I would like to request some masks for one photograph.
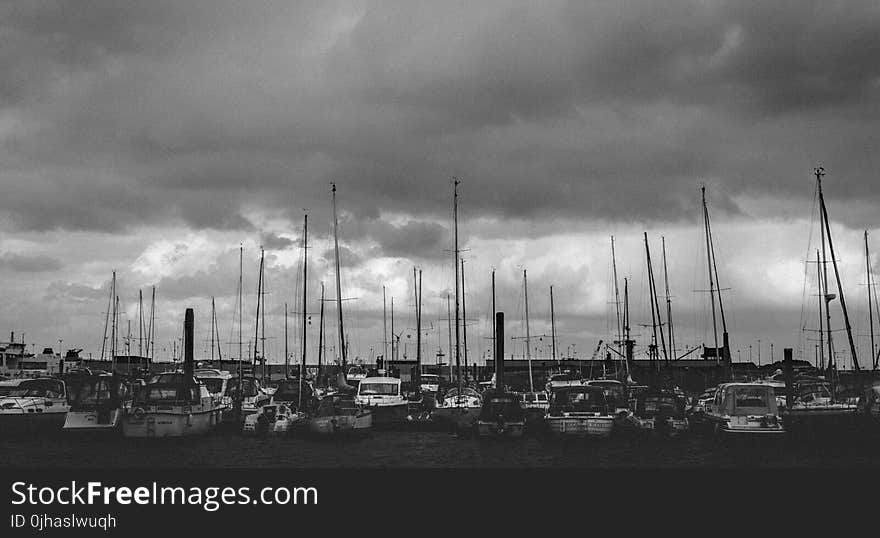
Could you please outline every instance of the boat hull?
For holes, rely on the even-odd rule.
[[[142,414],[136,412],[126,416],[122,422],[123,436],[129,438],[159,438],[195,436],[210,433],[222,420],[220,409],[193,410],[187,413],[181,409],[148,411]]]
[[[798,408],[783,411],[782,418],[787,433],[792,437],[814,441],[835,441],[846,440],[866,433],[863,417],[858,411],[856,406],[840,405],[823,406]]]
[[[108,434],[120,434],[122,421],[124,414],[124,410],[120,408],[104,410],[93,410],[71,411],[67,413],[63,428],[64,433],[91,432],[104,432]]]
[[[564,416],[560,417],[545,417],[547,429],[551,436],[562,438],[589,438],[602,439],[610,437],[614,426],[614,418],[610,416]]]
[[[470,407],[463,406],[459,407],[439,407],[434,410],[432,414],[432,418],[435,422],[446,425],[454,429],[469,429],[475,426],[479,415],[481,411],[481,407]]]
[[[372,431],[372,413],[368,411],[354,415],[334,415],[322,417],[315,417],[309,420],[309,431],[314,434],[321,436],[359,436],[366,435]]]
[[[409,406],[407,402],[397,403],[399,404],[387,405],[369,405],[365,407],[372,413],[372,425],[375,427],[384,427],[404,424],[408,422],[407,418],[409,415]]]
[[[480,438],[520,438],[524,435],[525,427],[525,422],[506,422],[502,423],[477,420],[477,433]]]

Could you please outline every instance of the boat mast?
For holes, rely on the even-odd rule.
[[[701,189],[702,195],[703,216],[707,255],[708,274],[709,278],[710,290],[709,289],[711,307],[713,332],[714,338],[716,365],[719,361],[718,350],[718,340],[717,325],[715,305],[715,286],[712,269],[712,252],[709,228],[709,219],[705,193],[706,189],[704,185]]]
[[[102,340],[101,354],[100,356],[101,360],[104,360],[106,343],[107,343],[107,332],[109,324],[114,294],[115,282],[115,269],[112,273],[112,278],[110,290],[110,294],[108,298],[108,304],[105,316],[105,322]]]
[[[463,352],[465,376],[469,381],[470,375],[468,360],[467,332],[466,328],[467,326],[466,303],[465,283],[464,260],[460,260],[461,267],[461,271],[462,315],[463,319],[462,323],[463,343]]]
[[[557,360],[556,347],[556,332],[555,317],[554,306],[553,287],[551,284],[550,289],[550,298],[551,320],[551,340],[552,358],[555,362]],[[619,321],[619,311],[618,313],[618,323]]]
[[[308,215],[304,214],[303,239],[303,286],[302,309],[302,333],[301,364],[299,374],[299,392],[298,411],[302,411],[302,399],[303,385],[306,368],[307,332],[307,283],[308,241]]]
[[[660,312],[657,291],[650,254],[647,232],[644,233],[649,286],[649,302],[651,302],[652,316],[652,322],[654,334],[655,355],[659,358],[659,354],[656,348],[657,340],[657,332],[659,327],[660,341],[661,347],[665,361],[668,362],[668,356],[662,324],[662,318]]]
[[[386,286],[384,285],[382,286],[383,296],[383,348],[384,346],[383,362],[389,360],[388,351],[387,319],[386,302]]]
[[[336,208],[336,186],[334,182],[332,185],[332,197],[334,245],[335,255],[336,283],[337,305],[339,329],[339,339],[341,358],[341,365],[343,380],[347,380],[347,355],[345,343],[343,318],[341,288],[340,265],[338,239],[338,220]]]
[[[617,337],[618,351],[622,353],[623,340],[620,305],[620,299],[618,283],[618,278],[616,264],[616,258],[614,237],[612,234],[611,239],[612,261],[612,273],[614,284],[615,301],[617,325]],[[551,294],[551,309],[552,307],[552,292]]]
[[[823,288],[822,267],[819,249],[817,249],[816,256],[818,291],[818,314],[819,328],[818,332],[819,336],[819,368],[823,371],[825,367],[824,348],[824,330],[822,326],[823,313],[823,309],[822,305],[825,295]]]
[[[113,335],[112,348],[111,367],[111,371],[116,372],[117,339],[118,335],[118,313],[119,299],[118,295],[115,295],[114,303],[113,320]],[[115,291],[115,285],[114,288]]]
[[[392,339],[391,343],[392,349],[392,360],[397,360],[399,351],[398,349],[399,343],[399,339],[396,334],[394,330],[394,313],[393,302],[394,298],[392,295],[390,304],[391,314],[391,329]]]
[[[421,362],[421,289],[422,273],[420,269],[418,272],[418,285],[416,282],[416,267],[413,268],[415,301],[416,307],[416,329],[417,333],[416,344],[417,348],[416,355],[416,378],[414,383],[416,392],[420,392]]]
[[[284,304],[284,347],[285,369],[285,379],[289,378],[289,366],[288,335],[288,305],[286,301]]]
[[[143,354],[143,326],[144,322],[143,317],[143,303],[142,290],[139,289],[139,296],[138,309],[139,323],[138,330],[139,342],[138,351],[139,361]]]
[[[447,311],[448,333],[449,366],[449,376],[451,381],[453,376],[452,363],[452,316],[450,303],[451,299],[450,294],[447,293]]]
[[[318,357],[318,375],[319,385],[322,381],[322,362],[324,342],[324,302],[325,304],[324,293],[325,290],[323,280],[321,283],[321,300],[319,324],[319,334]]]
[[[631,374],[630,365],[633,359],[633,351],[634,343],[631,338],[630,331],[629,301],[628,298],[628,279],[624,277],[624,304],[623,327],[625,338],[625,362],[628,379],[631,379]]]
[[[243,342],[242,325],[243,305],[242,301],[243,297],[243,246],[240,242],[240,267],[238,291],[239,291],[239,335],[238,372],[238,377],[239,381],[236,402],[236,416],[240,416],[241,412],[241,405],[243,394]]]
[[[674,339],[674,328],[673,323],[671,301],[669,284],[666,252],[665,243],[665,237],[661,236],[662,246],[662,252],[664,275],[667,312],[667,318],[669,341],[669,345],[670,353],[674,360],[676,353]]]
[[[493,268],[491,275],[492,308],[492,330],[493,352],[493,357],[497,357],[496,348],[497,350],[496,331],[496,323],[495,319],[496,309],[495,277],[495,271]]]
[[[459,276],[458,267],[459,263],[458,232],[458,186],[460,182],[459,178],[453,177],[454,187],[454,205],[453,209],[454,231],[454,263],[453,268],[455,275],[455,348],[456,370],[458,393],[461,394],[462,388],[461,370],[460,349],[460,340],[459,325],[460,321],[459,314]]]
[[[532,369],[531,354],[530,335],[529,312],[528,292],[527,281],[527,274],[526,270],[523,270],[524,300],[525,298],[526,334],[526,353],[528,364],[530,388],[530,392],[534,392],[533,374]]]
[[[215,322],[216,318],[215,303],[215,299],[212,295],[211,301],[212,299],[211,322],[211,355],[212,367],[214,363],[214,344]]]
[[[872,293],[872,274],[870,266],[870,261],[868,243],[868,231],[864,230],[865,250],[866,273],[867,277],[868,301],[870,335],[871,341],[871,356],[874,357],[875,353],[874,331],[873,318]],[[873,369],[876,369],[876,358],[873,361]]]
[[[826,207],[821,187],[821,177],[825,174],[824,167],[819,167],[815,171],[818,186],[819,200],[830,252],[838,290],[840,297],[840,302],[843,313],[848,340],[854,369],[857,372],[861,370],[858,361],[851,327],[846,306],[844,294],[840,278],[839,270],[837,265]]]
[[[260,320],[262,297],[262,284],[263,270],[264,256],[262,247],[261,247],[260,270],[259,269],[258,282],[257,298],[255,332],[253,350],[253,358],[252,363],[254,368],[256,367],[258,351],[258,347]]]
[[[151,299],[150,321],[148,333],[148,349],[147,353],[149,357],[149,361],[151,364],[153,360],[154,348],[154,331],[155,309],[154,310],[155,302],[155,286],[152,286]],[[222,361],[222,355],[221,358]]]

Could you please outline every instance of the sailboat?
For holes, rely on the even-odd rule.
[[[474,426],[482,407],[482,398],[477,391],[464,385],[461,364],[460,328],[459,307],[460,303],[458,227],[458,186],[461,181],[454,177],[454,198],[453,213],[454,235],[454,260],[453,269],[455,273],[455,354],[457,386],[447,391],[442,400],[438,402],[432,416],[435,421],[451,424],[457,431],[470,431]]]
[[[250,433],[265,434],[272,432],[277,435],[287,435],[307,423],[309,413],[314,410],[316,399],[315,393],[310,383],[305,380],[306,361],[307,295],[307,283],[308,215],[305,215],[303,229],[303,299],[302,306],[301,363],[299,369],[299,375],[295,378],[290,377],[288,370],[285,379],[279,382],[270,402],[264,403],[258,412],[246,417],[242,431]],[[285,336],[286,332],[287,307],[285,303]],[[288,360],[285,342],[285,363]]]
[[[193,308],[187,308],[185,312],[184,331],[184,367],[182,372],[159,374],[138,393],[133,404],[133,410],[123,418],[122,426],[123,436],[131,438],[149,438],[182,437],[209,433],[221,422],[224,405],[210,393],[206,385],[194,376],[194,320]]]
[[[319,403],[315,413],[309,420],[309,429],[313,434],[334,436],[365,435],[372,431],[373,417],[371,411],[356,401],[355,389],[346,383],[346,379],[348,363],[343,320],[339,250],[338,239],[338,221],[336,207],[336,185],[332,184],[333,231],[334,237],[336,292],[336,297],[339,327],[338,327],[341,362],[336,381],[336,392],[323,397]]]
[[[817,260],[820,300],[819,304],[820,322],[824,309],[825,333],[824,342],[827,346],[827,371],[832,380],[815,379],[796,382],[792,379],[794,400],[782,410],[783,422],[788,433],[795,437],[813,439],[821,438],[834,439],[857,432],[860,424],[857,403],[841,401],[835,390],[838,374],[831,328],[831,301],[839,299],[849,345],[850,354],[856,375],[860,374],[860,369],[833,243],[828,215],[822,188],[822,178],[825,174],[824,168],[820,167],[814,170],[819,208],[821,244],[821,259],[817,251]],[[830,255],[836,281],[838,294],[829,293],[827,269],[827,253]],[[822,336],[822,327],[818,332]]]
[[[477,432],[480,438],[521,438],[524,434],[526,426],[526,409],[523,404],[522,396],[518,393],[510,392],[505,389],[503,373],[503,354],[504,316],[502,312],[493,313],[495,322],[495,388],[487,389],[482,396],[482,405],[480,414],[477,420]]]

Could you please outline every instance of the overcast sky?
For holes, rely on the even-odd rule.
[[[699,187],[706,185],[734,360],[762,344],[762,361],[790,346],[813,358],[816,302],[816,266],[803,263],[817,248],[814,167],[827,169],[824,184],[843,284],[863,363],[870,362],[863,232],[877,229],[880,93],[880,5],[876,1],[444,2],[124,1],[76,2],[30,0],[0,5],[0,278],[5,306],[0,312],[0,329],[36,345],[100,351],[112,270],[118,271],[122,332],[137,331],[137,292],[156,286],[157,358],[167,357],[188,305],[196,308],[197,355],[209,354],[211,296],[216,299],[223,354],[237,354],[236,309],[240,244],[244,249],[244,339],[253,339],[260,244],[267,250],[266,345],[271,361],[283,362],[283,304],[299,318],[302,219],[309,213],[308,356],[315,361],[321,280],[335,299],[329,183],[337,183],[346,321],[354,356],[382,353],[382,285],[395,302],[395,333],[413,328],[412,267],[422,268],[427,356],[448,352],[446,294],[454,289],[451,230],[453,175],[461,178],[460,230],[465,272],[469,356],[479,358],[489,349],[490,271],[497,270],[498,308],[507,312],[509,336],[524,334],[523,270],[528,270],[531,334],[550,334],[549,287],[553,288],[560,351],[586,356],[616,331],[610,236],[615,236],[621,297],[626,276],[638,353],[644,352],[649,324],[643,232],[648,232],[658,287],[663,288],[661,236],[665,236],[676,337],[679,348],[712,342],[708,288]],[[327,303],[328,339],[336,340],[335,305]],[[506,350],[522,355],[522,340],[510,340]],[[535,341],[536,353],[550,354],[546,339]],[[300,345],[291,319],[290,353]],[[841,312],[834,301],[833,324],[842,328]],[[844,332],[834,340],[844,350]]]

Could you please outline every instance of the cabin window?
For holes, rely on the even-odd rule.
[[[367,383],[361,382],[359,386],[359,395],[371,395],[394,396],[399,395],[399,385],[395,383]]]

